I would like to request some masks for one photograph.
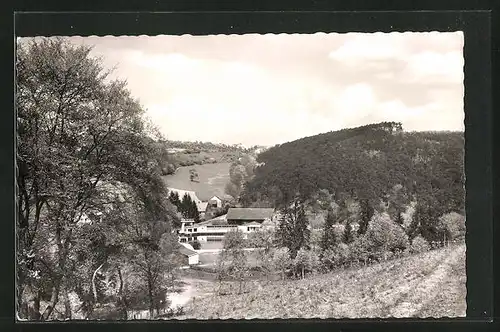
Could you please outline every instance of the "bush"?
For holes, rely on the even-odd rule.
[[[343,243],[339,243],[339,244],[329,249],[325,250],[322,254],[321,263],[325,269],[330,270],[336,267],[339,267],[351,261],[351,249],[347,244]]]
[[[423,237],[419,235],[413,239],[412,243],[409,249],[412,254],[419,253],[426,251],[427,251],[430,249],[430,245],[429,244]]]
[[[285,273],[292,263],[292,261],[290,255],[289,249],[285,247],[283,247],[275,250],[273,256],[273,265],[274,269],[280,272],[282,280],[286,279],[285,278]]]
[[[368,229],[366,235],[369,243],[370,251],[375,252],[393,251],[397,249],[402,250],[406,249],[409,245],[408,237],[401,226],[392,221],[387,213],[376,213],[372,218],[368,226]]]
[[[451,212],[440,217],[439,220],[439,229],[447,234],[447,241],[451,241],[451,240],[465,236],[466,229],[465,224],[465,217],[462,215],[455,212]]]
[[[357,237],[349,246],[350,252],[350,260],[354,262],[362,261],[364,264],[368,258],[369,248],[369,243],[365,235]]]

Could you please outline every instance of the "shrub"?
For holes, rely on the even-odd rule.
[[[351,252],[350,248],[347,244],[343,243],[339,243],[339,244],[327,250],[323,251],[321,261],[323,267],[330,270],[336,267],[339,267],[347,263],[351,260]]]
[[[370,251],[375,252],[393,251],[397,249],[403,250],[409,246],[408,238],[402,227],[392,221],[387,213],[376,213],[369,224],[366,235],[369,243]]]
[[[258,248],[264,248],[268,252],[273,245],[275,241],[275,237],[274,230],[265,228],[267,229],[261,229],[249,234],[248,233],[247,244],[249,247]]]
[[[455,212],[451,212],[440,217],[439,220],[439,229],[446,234],[446,240],[449,241],[457,238],[464,237],[466,229],[465,224],[465,217],[462,215]]]
[[[285,278],[285,273],[292,263],[292,261],[290,257],[290,252],[288,248],[284,247],[282,247],[274,251],[273,258],[273,265],[275,269],[281,273],[281,277],[283,281]]]
[[[419,235],[413,239],[412,243],[409,249],[412,254],[416,253],[420,253],[426,251],[427,251],[430,249],[430,245],[429,244],[423,237]]]
[[[244,238],[243,233],[239,230],[232,230],[228,232],[227,232],[224,237],[223,242],[224,249],[241,249],[245,247],[246,242]]]

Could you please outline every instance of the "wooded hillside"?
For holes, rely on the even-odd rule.
[[[435,219],[444,214],[453,211],[464,213],[464,137],[462,132],[403,132],[401,124],[392,122],[375,124],[321,134],[275,146],[260,154],[257,159],[261,166],[257,167],[253,179],[246,185],[241,197],[242,204],[249,206],[256,201],[268,201],[278,208],[288,204],[298,197],[302,200],[310,203],[316,201],[318,192],[326,191],[331,194],[331,199],[341,205],[348,199],[360,201],[367,201],[376,208],[393,200],[398,200],[393,196],[400,196],[399,205],[406,205],[413,201],[419,201],[421,217],[425,214],[431,219]]]

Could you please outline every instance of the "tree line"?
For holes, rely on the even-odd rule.
[[[372,263],[416,254],[447,245],[451,242],[463,241],[465,234],[465,217],[456,213],[445,214],[439,218],[439,228],[442,235],[441,241],[427,241],[422,235],[412,236],[412,223],[400,223],[398,219],[392,219],[387,211],[379,211],[366,207],[357,211],[363,220],[356,228],[350,222],[342,223],[345,217],[349,218],[351,213],[328,207],[324,226],[318,233],[308,227],[310,223],[304,209],[304,205],[297,201],[288,207],[281,209],[278,228],[265,228],[250,234],[246,239],[241,231],[228,232],[224,240],[224,246],[216,264],[216,272],[219,285],[217,293],[221,295],[235,292],[240,293],[245,292],[245,285],[253,271],[257,271],[269,281],[276,275],[282,280],[289,278],[303,278],[312,273],[327,273],[336,269],[357,266],[365,266]],[[250,258],[251,253],[243,249],[247,247],[258,248],[255,263]],[[224,281],[233,281],[224,287]]]
[[[178,241],[171,233],[172,224],[178,219],[175,208],[168,200],[158,161],[165,152],[156,142],[162,139],[158,132],[144,117],[144,109],[130,94],[124,81],[111,79],[110,72],[103,68],[101,60],[92,56],[90,47],[73,45],[63,38],[38,38],[18,41],[16,63],[17,167],[16,282],[16,308],[20,319],[45,320],[75,318],[94,318],[111,311],[115,318],[126,319],[129,310],[142,308],[148,310],[151,317],[169,304],[164,296],[175,277],[175,250]]]
[[[194,219],[195,223],[200,221],[200,216],[196,202],[192,200],[191,196],[185,193],[181,200],[178,193],[179,192],[171,191],[169,195],[169,200],[173,205],[177,207],[177,211],[181,214],[183,218],[188,219]]]
[[[362,206],[364,210],[372,209],[379,211],[386,205],[391,218],[402,222],[402,215],[409,205],[416,203],[416,212],[413,225],[415,232],[412,236],[420,234],[429,241],[434,241],[441,236],[437,226],[439,217],[452,211],[464,215],[465,208],[464,169],[464,143],[463,132],[403,132],[401,124],[389,122],[336,131],[305,138],[273,147],[260,154],[257,159],[260,166],[255,168],[253,177],[243,184],[239,202],[244,206],[251,206],[257,202],[264,202],[278,209],[284,208],[298,197],[308,209],[317,207],[319,202],[341,206],[353,201]]]

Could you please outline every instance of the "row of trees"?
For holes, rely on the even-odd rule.
[[[248,252],[243,251],[244,247],[258,248],[256,265],[261,272],[268,276],[278,273],[283,280],[290,274],[304,278],[306,274],[313,271],[326,272],[341,267],[356,265],[365,265],[373,261],[380,261],[426,251],[433,247],[445,245],[447,241],[463,238],[465,231],[465,218],[460,214],[452,213],[441,216],[437,223],[444,235],[441,242],[429,242],[421,235],[411,235],[413,222],[404,224],[400,222],[396,212],[393,219],[387,211],[378,211],[362,204],[359,213],[362,219],[355,223],[350,221],[343,223],[347,213],[341,209],[328,208],[325,224],[318,237],[312,234],[303,204],[296,200],[292,206],[282,210],[279,226],[274,230],[266,229],[249,234],[248,239],[244,239],[241,232],[230,232],[226,236],[222,253],[219,258],[217,268],[219,280],[230,279],[239,281],[240,286],[239,293],[251,269]]]
[[[239,200],[241,192],[242,192],[245,186],[245,183],[249,182],[254,176],[254,171],[257,166],[257,163],[254,157],[250,154],[245,154],[236,161],[231,164],[229,172],[229,180],[225,187],[225,192],[236,200]]]
[[[183,218],[190,219],[194,219],[196,223],[200,221],[200,216],[196,202],[192,200],[191,196],[185,193],[181,200],[178,193],[179,192],[171,191],[169,195],[169,200],[173,205],[177,207],[177,211],[181,214]]]
[[[113,307],[119,318],[127,318],[128,309],[146,307],[151,315],[165,305],[166,278],[171,278],[175,267],[171,258],[177,242],[171,235],[171,225],[177,218],[175,208],[163,198],[167,197],[158,161],[164,151],[156,143],[160,138],[154,127],[144,120],[144,111],[140,105],[128,92],[125,82],[112,79],[99,60],[90,56],[91,48],[84,46],[75,46],[61,38],[38,38],[18,41],[16,70],[17,152],[17,209],[16,240],[17,314],[20,319],[48,320],[58,318],[88,318],[97,315],[96,309],[106,305]]]

